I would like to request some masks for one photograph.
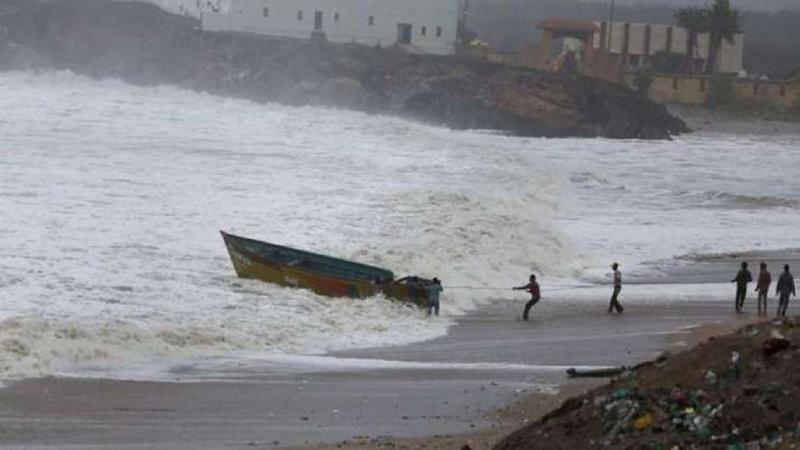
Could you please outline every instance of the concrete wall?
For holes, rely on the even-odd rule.
[[[736,83],[736,98],[745,103],[759,105],[769,105],[788,109],[800,104],[800,79],[792,82],[749,81]]]
[[[708,85],[704,77],[693,77],[677,75],[678,76],[659,76],[655,77],[648,93],[650,98],[661,103],[674,103],[694,105],[699,105],[705,103],[707,97]]]
[[[651,26],[651,40],[650,51],[651,55],[659,52],[660,51],[667,51],[668,29],[670,27],[656,26]]]
[[[202,23],[203,29],[209,31],[226,31],[247,32],[288,38],[310,39],[315,29],[315,12],[322,12],[322,26],[319,31],[328,41],[336,43],[354,43],[366,45],[391,46],[398,42],[398,24],[411,24],[411,51],[434,54],[452,54],[456,51],[460,0],[405,0],[401,1],[383,0],[231,0],[229,11],[203,12]],[[263,14],[268,7],[268,16]]]
[[[677,27],[672,27],[672,48],[671,52],[676,54],[685,55],[687,54],[687,46],[689,38],[689,34],[687,30]],[[663,25],[658,27],[664,27]]]
[[[800,80],[788,81],[774,81],[734,80],[735,100],[744,104],[769,107],[780,109],[787,109],[795,107],[800,101]],[[649,98],[661,103],[674,103],[694,105],[703,105],[707,99],[711,82],[709,78],[704,76],[672,75],[663,74],[655,76],[648,93]],[[635,75],[629,73],[625,78],[627,84],[633,88]]]
[[[631,23],[629,29],[629,36],[628,53],[631,55],[645,55],[646,33],[646,24],[635,24]]]
[[[625,34],[625,30],[624,23],[614,23],[612,27],[610,27],[611,38],[610,45],[610,52],[618,54],[622,53],[623,48],[624,44]]]
[[[723,40],[719,55],[717,61],[719,71],[729,73],[737,73],[743,69],[743,58],[744,36],[740,34],[734,37],[734,41],[733,43]]]

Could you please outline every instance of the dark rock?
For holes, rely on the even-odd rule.
[[[344,77],[330,79],[323,83],[319,91],[319,98],[322,103],[335,106],[348,107],[356,107],[360,105],[366,93],[361,83],[356,79]]]
[[[791,343],[788,339],[782,338],[771,337],[764,342],[762,348],[764,355],[768,357],[773,355],[777,353],[788,349],[791,347]]]

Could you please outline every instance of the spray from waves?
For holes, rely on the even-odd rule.
[[[0,372],[5,379],[57,374],[65,367],[90,367],[98,363],[118,362],[121,366],[153,358],[189,359],[240,353],[322,354],[331,351],[400,344],[431,339],[445,334],[456,316],[490,300],[485,292],[448,290],[443,297],[443,319],[431,321],[415,308],[382,298],[359,300],[321,297],[307,291],[282,288],[255,281],[214,277],[207,282],[223,286],[200,286],[188,293],[173,292],[173,300],[148,298],[153,292],[139,289],[137,281],[126,281],[135,288],[98,289],[92,286],[69,287],[83,296],[98,295],[97,302],[105,302],[107,311],[91,318],[54,319],[37,316],[19,316],[0,323]],[[460,194],[437,192],[413,192],[390,197],[386,204],[386,220],[379,233],[386,238],[351,255],[353,259],[385,265],[399,272],[442,277],[447,284],[516,285],[532,270],[552,276],[566,276],[578,269],[568,243],[544,220],[553,206],[532,195],[522,200],[475,198]],[[205,312],[178,321],[159,304],[170,301],[182,305],[194,295],[215,297],[219,307],[209,308],[207,302],[199,301],[197,308]],[[119,317],[115,309],[133,303],[139,306],[126,317]],[[228,260],[222,260],[220,270],[230,271]],[[57,282],[65,287],[73,286],[63,278]],[[15,285],[21,289],[30,289],[18,280]],[[158,279],[169,280],[169,272]]]
[[[678,194],[679,198],[695,207],[708,208],[754,210],[786,208],[793,209],[800,209],[800,199],[780,196],[756,196],[720,191],[702,191],[704,192],[694,193],[683,192]]]
[[[261,352],[319,354],[327,351],[390,345],[408,340],[408,333],[419,339],[429,339],[443,333],[447,325],[446,321],[432,323],[407,306],[381,298],[364,300],[316,298],[313,302],[303,302],[290,307],[261,302],[259,308],[252,308],[246,313],[238,312],[219,318],[217,323],[201,320],[172,325],[158,320],[107,319],[89,323],[79,320],[48,319],[36,316],[18,317],[0,322],[0,373],[5,379],[52,375],[68,367],[80,373],[80,367],[101,363],[133,364],[158,358],[168,358],[172,364],[182,359]],[[385,316],[393,316],[396,327],[386,327]],[[272,290],[261,286],[253,286],[253,290]],[[304,319],[299,312],[307,311]]]
[[[386,213],[393,218],[381,232],[386,238],[381,246],[372,246],[360,252],[356,256],[368,258],[378,263],[386,263],[407,273],[424,267],[426,276],[439,276],[446,286],[515,286],[526,280],[529,273],[533,272],[553,278],[575,278],[583,269],[579,257],[568,241],[549,220],[556,206],[549,194],[543,189],[537,193],[511,198],[474,196],[433,191],[410,192],[391,198],[386,206]],[[459,290],[445,291],[444,300],[447,310],[458,315],[488,301],[487,292]]]
[[[744,249],[740,251],[734,251],[711,253],[704,253],[696,252],[683,255],[674,258],[679,261],[699,262],[700,263],[708,262],[712,263],[717,262],[733,262],[738,263],[744,260],[784,261],[790,261],[800,259],[800,248],[788,248],[784,249],[767,250],[761,249],[756,250],[748,249]]]
[[[171,361],[257,352],[305,354],[424,341],[445,334],[458,315],[489,299],[485,293],[447,291],[443,299],[443,318],[428,321],[421,311],[381,298],[362,300],[322,298],[311,293],[236,278],[216,230],[223,227],[244,235],[384,266],[398,273],[440,277],[448,284],[517,286],[533,270],[553,277],[568,276],[577,269],[575,252],[551,221],[560,194],[558,173],[530,169],[529,155],[518,140],[428,127],[396,119],[338,111],[258,105],[167,88],[139,88],[112,81],[94,82],[67,73],[34,75],[19,73],[0,76],[9,93],[0,100],[0,123],[9,123],[0,151],[13,156],[14,171],[1,169],[0,192],[30,192],[32,196],[0,196],[0,223],[14,223],[16,227],[0,230],[0,281],[6,301],[0,313],[0,373],[7,378],[55,374],[65,365],[86,366],[106,360],[123,366],[159,356]],[[270,159],[267,173],[258,157],[264,154],[288,156]],[[39,109],[29,98],[47,95],[46,109]],[[174,121],[189,111],[192,120]],[[76,110],[75,98],[87,99]],[[58,183],[41,183],[44,176]]]
[[[432,321],[424,318],[423,313],[404,304],[380,298],[362,300],[321,297],[304,290],[287,289],[255,281],[222,278],[223,286],[201,286],[191,295],[219,296],[217,309],[206,306],[204,313],[177,320],[158,304],[167,300],[135,299],[139,295],[152,295],[131,281],[132,288],[105,290],[96,300],[107,302],[109,295],[117,295],[98,316],[63,319],[22,316],[0,322],[0,371],[5,379],[49,375],[69,367],[74,373],[99,363],[118,362],[120,366],[154,358],[186,359],[259,352],[295,354],[321,354],[331,351],[391,345],[431,339],[444,334],[456,316],[490,300],[486,292],[448,290],[443,297],[444,318]],[[524,280],[530,270],[554,276],[568,276],[578,269],[572,251],[559,234],[549,227],[545,218],[553,206],[533,195],[520,200],[480,199],[454,193],[414,192],[391,197],[385,204],[387,217],[379,232],[385,238],[351,255],[354,259],[383,264],[400,272],[442,277],[449,284],[492,285],[514,286]],[[127,303],[138,303],[135,314],[116,318],[116,307],[124,308]],[[78,291],[101,291],[96,288],[84,286]],[[220,283],[218,277],[208,283]]]

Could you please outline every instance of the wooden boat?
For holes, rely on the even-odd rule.
[[[242,237],[220,231],[237,274],[240,278],[250,278],[285,286],[309,289],[319,294],[336,297],[365,298],[381,293],[391,298],[413,303],[422,307],[427,307],[429,302],[428,288],[433,281],[416,277],[406,277],[395,281],[393,272],[386,269]]]

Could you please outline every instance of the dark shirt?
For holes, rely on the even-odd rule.
[[[753,281],[750,271],[746,269],[741,269],[738,273],[736,277],[732,282],[736,282],[738,286],[746,286],[748,283]]]
[[[764,270],[760,271],[758,280],[757,285],[757,290],[761,292],[766,294],[768,290],[771,283],[771,275],[768,271]]]
[[[784,272],[779,278],[777,285],[776,292],[778,294],[782,294],[787,295],[789,294],[796,295],[794,282],[792,274],[789,272]]]
[[[523,290],[527,290],[531,295],[532,300],[540,300],[540,288],[538,283],[534,281],[524,286],[515,289]]]

